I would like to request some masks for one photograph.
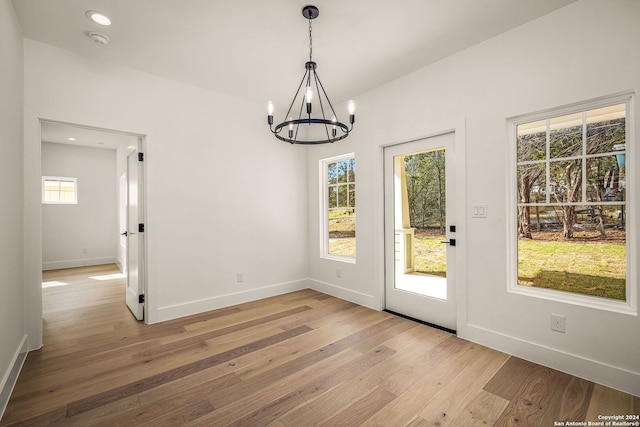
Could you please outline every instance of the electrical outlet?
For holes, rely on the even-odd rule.
[[[342,276],[341,271],[342,270],[338,268],[337,270],[336,268],[336,276],[337,278],[341,278]]]
[[[551,330],[556,331],[563,333],[565,333],[565,316],[555,314],[551,314]]]
[[[237,275],[237,282],[239,283],[244,282],[244,273],[242,272],[238,272]]]
[[[82,254],[84,255],[88,254],[88,249],[86,248],[82,248]]]

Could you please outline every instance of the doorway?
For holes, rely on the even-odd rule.
[[[454,193],[455,185],[455,134],[451,132],[411,142],[385,147],[384,152],[385,257],[385,309],[454,332],[456,328],[456,294],[455,290],[456,234]]]
[[[95,265],[117,264],[125,278],[127,294],[135,288],[135,298],[127,298],[127,304],[136,319],[142,320],[144,315],[144,299],[139,297],[144,294],[144,242],[138,228],[139,224],[144,224],[143,195],[143,164],[137,160],[145,141],[143,136],[126,132],[109,130],[74,124],[41,120],[41,159],[43,176],[52,174],[73,178],[77,199],[74,203],[45,205],[43,192],[43,227],[42,232],[43,270],[80,267]],[[127,238],[130,227],[136,237]],[[45,219],[55,217],[55,223],[49,224]],[[129,157],[136,159],[134,166],[130,165]],[[135,222],[135,230],[129,225]]]

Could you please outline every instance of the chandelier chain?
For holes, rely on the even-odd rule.
[[[309,61],[312,61],[312,20],[313,19],[309,18],[309,51],[310,49],[309,57]]]

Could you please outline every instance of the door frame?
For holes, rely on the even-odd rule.
[[[378,231],[377,248],[379,266],[378,275],[379,279],[378,290],[380,297],[380,310],[386,310],[386,279],[385,216],[385,148],[430,138],[453,132],[455,140],[455,157],[453,161],[456,174],[454,196],[447,202],[454,203],[455,209],[455,216],[450,220],[456,224],[456,259],[453,267],[455,272],[456,312],[457,335],[464,335],[468,321],[467,304],[467,231],[468,215],[466,190],[467,186],[466,169],[466,119],[462,117],[448,122],[449,126],[441,126],[417,136],[378,145],[378,152],[378,210]]]
[[[42,118],[38,118],[38,158],[41,159],[41,152],[42,140],[40,131],[43,123],[48,123],[64,125],[100,132],[120,134],[137,138],[136,151],[146,153],[146,137],[144,134],[80,124],[76,123]],[[147,240],[146,236],[142,240],[141,255],[139,261],[139,278],[142,282],[142,288],[145,295],[144,312],[144,321],[148,324],[148,303],[149,299],[147,281],[147,268],[148,264],[147,255]],[[144,161],[141,165],[139,188],[141,195],[139,199],[140,207],[140,217],[146,225],[147,211],[147,200],[146,191],[147,175]],[[37,241],[38,246],[37,253],[42,254],[42,206],[39,202],[39,215],[40,219],[37,223],[37,229],[39,237]],[[42,284],[42,259],[40,254],[39,259],[38,273],[34,272],[34,276],[39,277],[38,283]],[[38,176],[37,196],[37,200],[41,202],[41,178]],[[37,313],[41,322],[43,315],[42,306],[40,297],[39,309]],[[42,344],[42,329],[40,329],[40,336],[36,339],[38,349]],[[116,187],[119,192],[119,177],[116,172]],[[42,175],[41,166],[38,162],[38,175]],[[119,223],[119,210],[115,214]],[[124,158],[126,163],[128,154],[126,151]],[[41,284],[38,293],[42,294]],[[146,155],[144,159],[146,162]]]

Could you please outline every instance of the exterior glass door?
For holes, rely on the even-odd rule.
[[[453,262],[455,255],[455,224],[449,223],[448,218],[453,218],[453,203],[447,203],[447,197],[453,187],[453,178],[451,156],[455,139],[452,133],[385,148],[385,246],[386,272],[385,287],[386,309],[452,330],[456,329],[455,295]]]

